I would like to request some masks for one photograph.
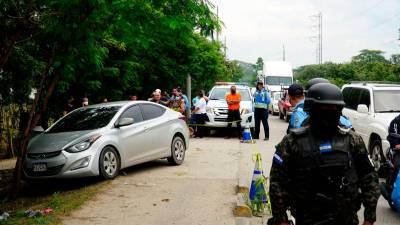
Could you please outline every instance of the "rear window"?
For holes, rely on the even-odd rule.
[[[165,107],[164,109],[163,107],[151,104],[142,104],[141,106],[143,114],[143,116],[144,120],[148,120],[153,119],[159,117],[163,115],[165,111]]]

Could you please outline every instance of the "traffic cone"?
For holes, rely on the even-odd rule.
[[[250,191],[249,195],[251,202],[256,204],[265,203],[267,200],[266,195],[266,191],[264,185],[265,179],[263,175],[263,171],[261,165],[261,155],[262,154],[258,153],[255,155],[256,159],[255,166],[251,183]]]
[[[242,142],[245,143],[253,143],[253,142],[250,129],[249,125],[246,125],[245,129],[244,129]]]

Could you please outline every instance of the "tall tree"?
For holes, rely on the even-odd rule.
[[[364,49],[362,50],[361,50],[359,55],[353,57],[352,60],[354,62],[388,62],[385,58],[383,54],[384,54],[384,52],[380,50],[372,50]]]

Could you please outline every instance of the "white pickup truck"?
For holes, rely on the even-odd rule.
[[[242,122],[241,121],[241,126],[244,127],[247,125],[249,125],[251,129],[255,127],[253,108],[254,109],[253,103],[253,99],[251,91],[249,87],[245,85],[226,82],[218,82],[211,90],[209,94],[209,100],[207,104],[207,114],[210,122],[206,122],[207,127],[216,128],[227,127],[227,123],[228,107],[226,100],[226,95],[230,93],[230,89],[232,85],[235,85],[238,93],[241,95],[242,100],[240,104],[240,110]],[[236,126],[235,122],[232,126]]]
[[[400,112],[400,85],[392,84],[369,83],[365,82],[346,84],[342,88],[345,104],[343,111],[343,115],[350,119],[356,132],[361,135],[372,159],[374,162],[376,169],[379,169],[381,163],[386,160],[384,152],[389,146],[389,142],[387,141],[388,129],[390,123]]]

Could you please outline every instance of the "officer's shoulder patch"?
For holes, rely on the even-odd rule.
[[[309,129],[309,127],[307,126],[303,127],[302,127],[294,129],[290,129],[289,134],[293,135],[294,136],[301,136],[307,133]]]
[[[275,153],[273,157],[273,161],[279,165],[283,165],[283,160],[279,155]]]

